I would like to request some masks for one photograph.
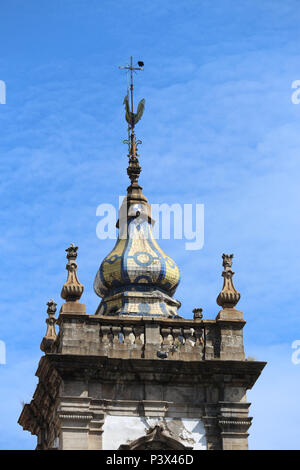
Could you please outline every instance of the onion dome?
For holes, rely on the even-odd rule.
[[[178,267],[174,260],[164,253],[153,236],[151,228],[154,222],[151,216],[151,208],[142,192],[142,188],[134,181],[128,189],[128,193],[124,200],[120,209],[118,222],[119,234],[117,241],[113,249],[103,260],[97,273],[94,283],[94,289],[97,295],[103,299],[97,311],[98,314],[107,315],[143,315],[172,317],[177,315],[177,310],[180,306],[180,302],[172,298],[179,283],[180,276]]]

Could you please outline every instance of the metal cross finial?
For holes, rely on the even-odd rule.
[[[131,55],[130,64],[131,65],[127,64],[126,66],[119,66],[119,69],[125,69],[129,71],[130,69],[130,82],[131,102],[131,112],[133,112],[133,72],[136,72],[137,70],[141,71],[145,70],[143,68],[144,64],[142,61],[138,61],[138,67],[133,65],[133,59]]]

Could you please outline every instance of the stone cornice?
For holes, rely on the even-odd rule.
[[[43,356],[40,360],[36,374],[39,378],[39,382],[34,393],[33,398],[30,403],[25,405],[19,418],[18,423],[22,426],[24,430],[27,430],[33,434],[37,435],[40,429],[48,427],[51,422],[56,400],[59,392],[59,388],[61,381],[61,377],[53,366],[50,361],[45,360],[46,356]]]
[[[89,356],[66,354],[48,354],[41,359],[37,375],[45,368],[51,364],[62,378],[81,378],[85,377],[91,380],[96,380],[100,378],[111,381],[116,381],[129,382],[138,379],[148,382],[163,383],[170,381],[170,383],[183,383],[187,384],[200,383],[204,384],[213,382],[218,383],[223,381],[225,375],[227,383],[244,386],[248,389],[252,387],[266,364],[265,362],[251,361],[223,360],[218,359],[214,360],[209,360],[193,361],[189,362],[177,360],[129,359],[110,358],[103,356]]]
[[[183,328],[187,327],[192,328],[201,328],[217,326],[221,326],[226,327],[226,325],[240,327],[238,328],[243,328],[247,321],[233,318],[227,319],[221,319],[218,317],[215,319],[188,319],[182,318],[178,319],[166,318],[138,317],[120,316],[114,317],[94,315],[82,314],[74,312],[75,313],[70,312],[66,313],[61,312],[56,322],[60,327],[65,322],[77,321],[76,323],[94,324],[109,325],[140,325],[155,324],[164,327],[172,326],[174,328],[178,327]]]
[[[230,436],[234,437],[234,435],[241,435],[244,437],[251,425],[252,419],[252,417],[248,417],[240,418],[235,416],[231,417],[227,417],[219,416],[218,423],[221,429],[221,432],[222,436],[226,436],[230,435]]]

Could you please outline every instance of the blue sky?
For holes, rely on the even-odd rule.
[[[182,303],[180,314],[190,318],[194,307],[203,307],[205,318],[214,318],[219,310],[215,300],[222,286],[221,253],[234,253],[235,285],[242,295],[239,305],[247,322],[244,331],[246,354],[269,363],[248,397],[252,404],[249,414],[254,417],[249,443],[252,449],[299,449],[298,428],[300,413],[298,401],[300,365],[291,364],[292,342],[300,337],[299,300],[299,235],[300,105],[291,104],[292,82],[300,79],[299,25],[300,15],[297,1],[201,1],[134,1],[38,0],[12,1],[1,4],[0,55],[0,80],[6,81],[7,103],[0,106],[1,195],[0,216],[1,295],[0,308],[0,340],[5,341],[7,349],[7,365],[0,365],[0,449],[29,449],[35,447],[35,439],[16,425],[23,402],[31,399],[37,380],[34,376],[41,353],[39,346],[45,332],[46,302],[53,297],[60,306],[60,290],[66,278],[64,249],[73,241],[79,246],[79,278],[86,288],[82,300],[92,314],[99,303],[92,286],[97,267],[115,243],[111,240],[100,241],[96,236],[96,208],[101,203],[117,204],[119,195],[125,194],[128,183],[126,149],[122,142],[127,136],[122,102],[126,91],[126,78],[118,68],[132,56],[145,62],[145,71],[136,77],[136,99],[146,97],[146,110],[137,134],[143,141],[140,151],[143,170],[139,181],[151,203],[203,203],[205,207],[205,244],[201,251],[186,251],[184,240],[161,240],[161,247],[179,263],[182,281],[175,295]]]

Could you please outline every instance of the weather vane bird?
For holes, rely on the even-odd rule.
[[[143,114],[145,106],[145,99],[143,99],[139,102],[137,110],[137,113],[130,111],[129,100],[128,94],[127,94],[124,99],[123,103],[125,106],[125,118],[129,125],[131,129],[134,129],[134,127],[141,118]]]
[[[131,56],[130,64],[125,66],[120,66],[119,69],[125,69],[128,73],[130,70],[130,97],[129,94],[129,86],[125,97],[123,103],[125,106],[125,118],[128,124],[128,140],[124,140],[124,143],[128,144],[129,150],[129,158],[133,159],[137,159],[138,155],[136,151],[138,145],[142,143],[140,140],[135,141],[135,131],[134,133],[135,126],[140,120],[143,114],[145,107],[145,99],[143,99],[139,102],[136,113],[134,113],[133,98],[133,73],[136,73],[136,71],[143,71],[144,64],[142,61],[138,61],[137,65],[133,65],[133,61]]]

